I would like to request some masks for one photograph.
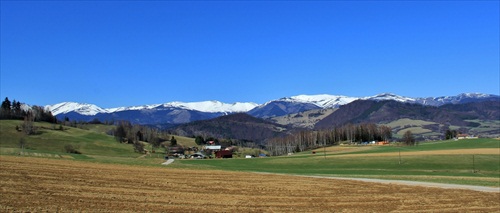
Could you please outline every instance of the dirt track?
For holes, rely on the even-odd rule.
[[[0,156],[0,212],[30,211],[35,212],[74,212],[78,211],[97,212],[249,212],[464,212],[500,212],[500,193],[490,193],[465,190],[446,189],[401,185],[371,183],[356,181],[290,176],[205,170],[175,169],[168,167],[149,168],[130,166],[101,164],[62,160],[22,157]]]
[[[314,176],[303,176],[305,177],[324,178],[344,180],[351,180],[367,182],[373,183],[394,184],[414,186],[435,187],[439,188],[448,189],[464,189],[485,192],[491,192],[500,193],[500,188],[496,187],[475,186],[469,185],[447,184],[440,183],[422,182],[415,181],[395,180],[374,179],[362,178],[350,178],[336,177]]]

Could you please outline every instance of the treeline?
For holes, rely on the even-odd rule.
[[[133,144],[135,152],[144,152],[144,145],[141,141],[150,143],[154,149],[160,148],[163,142],[168,141],[169,135],[167,132],[159,130],[160,129],[134,124],[134,125],[127,121],[120,121],[116,123],[116,128],[107,134],[113,135],[118,142],[124,143]],[[170,140],[171,144],[169,145],[173,146],[177,145],[176,143],[176,139],[172,136]]]
[[[28,119],[36,122],[41,121],[53,123],[57,123],[57,118],[48,110],[44,109],[44,107],[34,105],[34,106],[29,107],[26,105],[21,104],[21,102],[14,100],[11,102],[7,96],[1,104],[0,113],[0,119],[7,119],[24,120]]]
[[[300,131],[286,136],[269,139],[266,144],[266,148],[270,153],[272,155],[284,155],[284,154],[309,150],[325,146],[337,145],[343,141],[348,141],[352,143],[372,141],[386,141],[392,138],[392,130],[389,126],[371,124],[360,124],[356,125],[350,124],[339,127],[336,127],[332,129],[319,130],[315,131],[309,130]]]

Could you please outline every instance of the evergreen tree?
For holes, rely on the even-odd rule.
[[[124,138],[126,138],[127,134],[126,129],[125,130],[126,126],[123,122],[120,122],[117,126],[115,131],[114,132],[115,139],[119,142],[123,142]]]
[[[446,130],[445,137],[447,140],[450,139],[456,138],[458,133],[456,130],[448,130],[450,129]]]
[[[13,116],[17,119],[22,119],[23,117],[23,112],[21,108],[21,103],[15,100],[12,103],[12,111],[11,109]]]
[[[176,146],[177,145],[177,141],[173,135],[170,141],[171,145],[172,146]]]
[[[0,118],[5,119],[10,119],[11,113],[11,103],[7,96],[3,102],[2,102],[0,110]]]
[[[204,140],[202,136],[196,136],[195,141],[195,142],[197,145],[201,145],[204,144]]]

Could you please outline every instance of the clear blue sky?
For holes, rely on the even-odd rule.
[[[215,100],[228,103],[239,102],[263,103],[270,100],[302,94],[325,94],[355,96],[369,96],[385,92],[412,97],[422,97],[454,95],[465,92],[500,94],[499,1],[303,1],[244,1],[238,2],[170,1],[1,1],[1,96],[36,105],[54,104],[65,101],[91,103],[105,108],[181,101],[185,102]]]

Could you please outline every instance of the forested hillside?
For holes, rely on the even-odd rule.
[[[288,131],[287,126],[277,124],[258,118],[253,117],[245,113],[238,113],[236,114],[228,115],[213,119],[201,121],[197,121],[181,125],[173,130],[176,134],[186,136],[196,136],[200,135],[205,137],[213,137],[223,139],[231,139],[251,141],[258,143],[263,142],[265,139],[275,137]]]
[[[468,120],[498,120],[500,117],[500,101],[490,101],[461,104],[448,104],[440,107],[426,106],[418,104],[412,104],[393,101],[381,101],[359,100],[340,107],[339,109],[316,124],[316,128],[320,129],[338,126],[350,123],[361,123],[365,122],[378,123],[385,123],[404,118],[408,118],[418,120],[432,121],[441,124],[465,127],[472,127],[476,124]]]

